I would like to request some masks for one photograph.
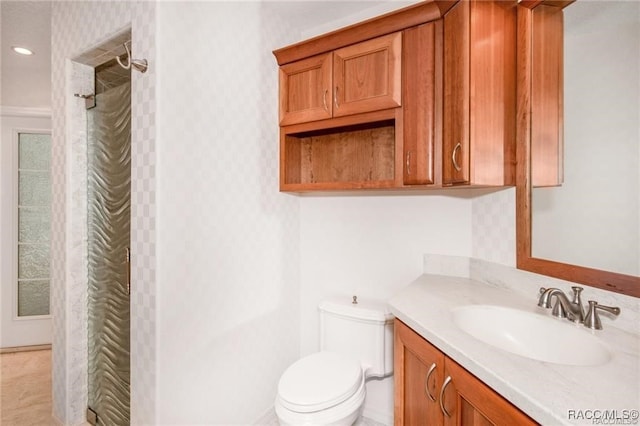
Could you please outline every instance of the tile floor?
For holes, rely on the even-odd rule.
[[[0,426],[55,426],[56,424],[51,417],[52,406],[51,401],[51,349],[43,350],[4,353],[0,354]],[[360,418],[355,426],[384,426],[379,423],[366,418]],[[273,423],[268,424],[278,425],[277,420],[274,415]]]
[[[51,417],[52,408],[51,401],[51,349],[43,350],[4,353],[0,354],[0,425],[5,426],[48,426],[55,425]]]

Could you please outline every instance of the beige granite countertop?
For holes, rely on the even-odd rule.
[[[590,330],[566,320],[553,319],[565,323],[567,327],[580,327],[581,331],[595,335],[612,353],[611,359],[604,364],[593,366],[572,366],[539,361],[513,354],[489,345],[464,332],[454,324],[452,310],[457,307],[469,305],[493,305],[519,309],[552,318],[549,310],[538,307],[535,293],[528,298],[526,294],[494,286],[488,283],[468,278],[431,274],[424,274],[396,294],[389,302],[392,312],[415,331],[542,425],[581,424],[596,424],[593,419],[612,414],[623,420],[619,424],[638,424],[638,410],[640,406],[640,339],[637,332],[616,328],[614,322],[602,317],[603,330]],[[579,347],[570,349],[579,351]]]

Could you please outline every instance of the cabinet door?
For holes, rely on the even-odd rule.
[[[542,4],[533,9],[531,13],[531,30],[532,34],[531,51],[531,127],[530,131],[531,143],[531,178],[533,187],[557,186],[563,184],[563,72],[564,68],[563,59],[563,10],[559,7],[549,6]]]
[[[454,426],[462,425],[475,426],[503,425],[508,426],[512,425],[525,426],[537,424],[505,399],[449,358],[445,358],[445,383],[450,379],[441,396],[443,406],[447,413],[444,417],[444,424]]]
[[[402,33],[398,32],[359,43],[334,51],[333,62],[334,66],[333,115],[336,117],[396,107],[401,105],[401,65]]]
[[[440,143],[442,135],[442,20],[404,30],[403,38],[403,123],[404,128],[403,145],[403,184],[409,185],[435,184],[434,175],[439,175],[439,170],[433,170],[440,164],[435,160],[436,154],[441,154]]]
[[[444,123],[443,146],[443,184],[466,184],[499,186],[515,184],[516,52],[516,10],[517,4],[516,0],[498,1],[471,0],[458,2],[444,17]]]
[[[395,393],[394,421],[397,426],[424,425],[435,425],[442,424],[443,415],[437,403],[438,392],[444,373],[444,357],[442,353],[397,319],[394,327],[395,341],[394,351]]]
[[[332,114],[331,90],[332,84],[332,75],[331,71],[332,63],[332,53],[327,53],[280,66],[279,77],[280,104],[279,109],[281,126],[330,118]]]
[[[469,182],[470,110],[470,12],[471,4],[467,0],[456,4],[447,14],[444,21],[444,113],[443,146],[443,184],[465,183]]]

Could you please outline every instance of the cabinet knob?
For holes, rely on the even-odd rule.
[[[323,105],[325,110],[328,111],[327,99],[328,89],[325,89],[323,93]]]
[[[339,108],[338,95],[338,86],[336,86],[334,92],[334,102],[336,109]]]
[[[411,161],[411,151],[407,151],[406,156],[406,173],[409,177],[411,174],[411,167],[410,169]]]

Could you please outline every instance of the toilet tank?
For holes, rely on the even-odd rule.
[[[385,302],[381,301],[357,299],[357,303],[353,303],[353,298],[349,296],[335,298],[321,302],[319,306],[320,320],[320,346],[321,350],[337,352],[358,360],[367,368],[367,377],[383,377],[393,373],[393,316]]]

